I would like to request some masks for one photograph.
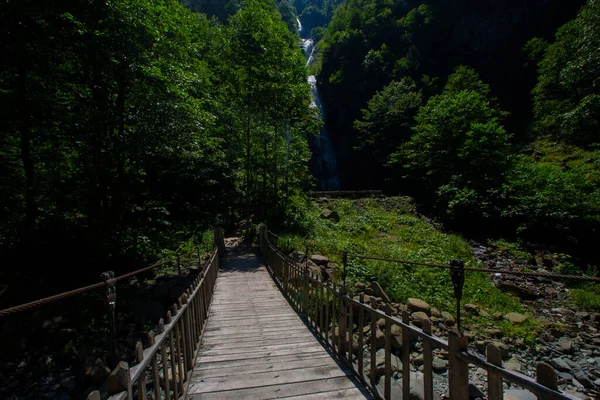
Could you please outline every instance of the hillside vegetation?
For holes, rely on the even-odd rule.
[[[278,247],[287,253],[298,250],[303,252],[307,245],[311,254],[316,253],[329,257],[337,266],[337,279],[340,284],[342,271],[342,254],[345,249],[349,252],[347,276],[350,286],[359,281],[368,283],[377,280],[395,302],[405,303],[409,297],[419,298],[440,309],[455,314],[456,308],[451,280],[448,270],[353,258],[353,254],[448,265],[450,260],[457,259],[464,261],[466,267],[478,266],[468,242],[459,235],[444,233],[416,213],[413,200],[407,197],[390,197],[386,198],[368,198],[356,200],[330,199],[309,205],[304,234],[282,234],[277,242]],[[488,326],[499,326],[509,334],[532,339],[539,322],[530,319],[523,325],[513,326],[506,321],[497,321],[498,314],[503,315],[509,312],[525,312],[518,298],[498,290],[490,280],[488,273],[467,272],[464,289],[463,305],[469,303],[477,305],[489,315],[466,315],[467,329],[482,330]],[[339,221],[319,217],[325,209],[339,214]]]
[[[536,245],[572,255],[583,272],[593,271],[600,258],[593,248],[600,239],[600,193],[599,189],[600,69],[600,2],[595,0],[567,2],[548,0],[539,8],[531,2],[483,1],[477,3],[461,1],[434,2],[419,0],[391,1],[345,0],[335,10],[318,45],[318,82],[324,106],[328,131],[338,148],[341,185],[349,189],[386,189],[388,193],[410,195],[448,227],[476,237],[501,237],[527,245]]]

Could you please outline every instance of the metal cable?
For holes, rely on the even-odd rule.
[[[506,270],[502,270],[487,268],[477,268],[465,267],[464,271],[472,271],[494,273],[499,273],[509,275],[523,276],[538,277],[552,279],[560,279],[584,281],[595,282],[600,282],[600,277],[570,275],[549,273],[545,272],[530,272]],[[347,256],[356,258],[405,264],[435,268],[446,269],[450,269],[449,265],[401,260],[353,254],[348,253]]]
[[[106,286],[106,282],[100,282],[95,284],[83,287],[66,292],[51,296],[24,304],[8,308],[0,311],[0,317],[5,317],[16,313],[33,309],[40,306],[49,304],[53,302],[77,295],[93,290],[101,288]],[[161,262],[148,267],[143,268],[115,278],[115,281],[120,281],[131,277],[173,261],[177,258],[173,258]]]

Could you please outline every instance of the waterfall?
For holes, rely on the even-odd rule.
[[[301,46],[303,50],[304,56],[307,58],[306,65],[308,67],[312,61],[315,50],[314,41],[311,39],[300,39],[301,41]]]
[[[302,25],[298,17],[296,17],[297,25],[298,32],[301,33],[302,31]]]
[[[328,190],[339,190],[340,186],[337,168],[337,161],[334,150],[325,126],[323,126],[320,132],[316,137],[309,139],[312,145],[313,155],[313,171],[317,176],[319,180],[319,190],[327,191]],[[319,96],[316,79],[315,75],[310,75],[307,80],[311,88],[311,107],[316,107],[319,111],[324,120],[324,110]],[[307,68],[313,60],[315,49],[315,45],[313,39],[300,39],[300,45],[307,60],[306,64]],[[302,26],[299,20],[297,19],[299,31],[301,31]]]
[[[323,126],[320,132],[315,138],[315,148],[314,155],[318,160],[318,166],[320,190],[326,191],[329,190],[339,190],[340,186],[337,168],[337,162],[334,150],[325,126]],[[307,80],[311,87],[311,107],[317,107],[319,110],[324,120],[324,112],[322,104],[320,100],[316,82],[316,76],[310,75]]]

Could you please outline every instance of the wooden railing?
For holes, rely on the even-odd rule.
[[[448,341],[432,335],[430,320],[424,320],[422,329],[410,324],[408,311],[403,312],[401,318],[391,315],[392,309],[380,310],[373,298],[371,304],[365,304],[363,294],[356,300],[350,291],[322,281],[314,274],[310,272],[307,264],[302,266],[283,254],[270,242],[268,229],[263,225],[260,231],[260,249],[267,267],[276,283],[292,305],[304,318],[313,331],[332,351],[345,364],[378,396],[385,399],[391,399],[392,371],[392,344],[401,349],[403,398],[410,398],[410,378],[411,344],[421,343],[423,361],[423,391],[425,400],[434,399],[433,374],[433,352],[435,348],[448,351],[448,379],[450,400],[465,400],[469,398],[469,363],[488,371],[488,400],[503,400],[503,381],[510,382],[530,391],[540,399],[549,400],[577,399],[558,390],[556,370],[546,363],[539,363],[537,367],[537,381],[520,373],[503,368],[500,350],[494,343],[487,346],[487,361],[467,350],[467,338],[454,331],[449,332]],[[381,379],[384,379],[383,390],[379,393],[376,387],[379,379],[376,354],[382,343],[385,350],[385,362]],[[366,353],[365,326],[370,326],[370,352]],[[383,340],[375,334],[383,321]],[[359,340],[354,341],[356,334]]]
[[[225,248],[221,228],[215,228],[214,247],[207,267],[193,281],[167,313],[166,319],[160,319],[156,333],[152,331],[148,332],[148,347],[144,349],[142,343],[138,342],[136,348],[136,365],[130,368],[125,362],[120,362],[111,374],[107,383],[108,387],[109,400],[158,399],[176,400],[185,395],[184,391],[194,365],[207,318],[221,258]],[[100,400],[100,394],[97,390],[88,396],[88,400]],[[151,377],[147,382],[147,376]]]

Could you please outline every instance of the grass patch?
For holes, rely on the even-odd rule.
[[[350,200],[336,199],[320,204],[315,203],[309,211],[310,231],[304,236],[292,233],[282,234],[278,244],[283,251],[289,252],[295,249],[303,251],[308,244],[311,253],[319,253],[327,256],[340,268],[343,250],[348,252],[402,260],[438,263],[446,265],[453,259],[463,260],[466,267],[478,266],[468,243],[460,236],[441,232],[417,215],[412,200],[404,197]],[[349,257],[348,278],[350,282],[377,280],[395,302],[405,302],[410,297],[421,298],[442,311],[455,312],[455,303],[449,272],[445,270],[368,260]],[[463,304],[473,303],[489,313],[525,312],[517,297],[499,291],[489,280],[488,274],[467,271],[463,293]],[[525,330],[536,331],[537,321],[531,319],[519,328],[509,330],[504,323],[500,326],[507,333],[522,337]],[[464,319],[468,326],[484,328],[488,325],[498,325],[483,317],[469,316]],[[318,218],[324,208],[337,211],[340,217],[339,222]]]
[[[583,285],[581,288],[571,289],[571,301],[577,305],[585,309],[597,311],[600,311],[600,285],[591,283]]]

